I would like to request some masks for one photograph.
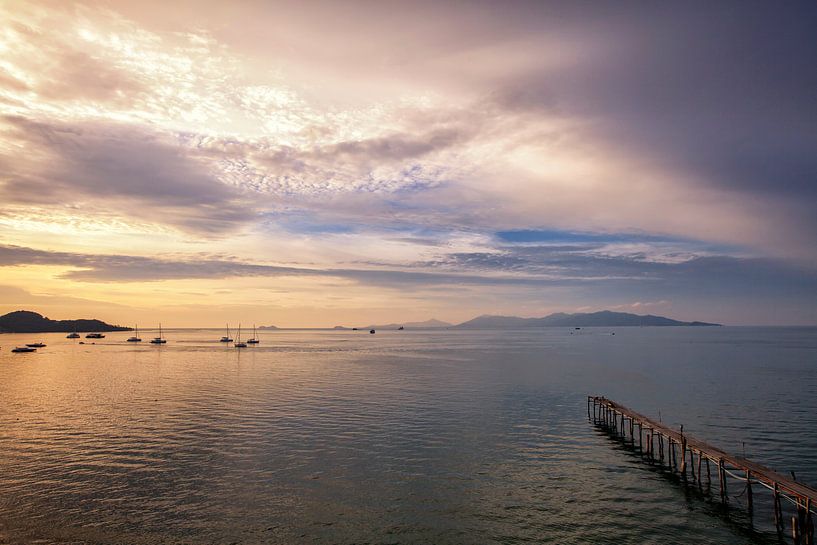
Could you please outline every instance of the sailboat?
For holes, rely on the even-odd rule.
[[[226,343],[234,341],[233,340],[230,336],[229,324],[227,324],[226,333],[226,335],[221,337],[220,341],[218,342],[222,342]]]
[[[80,334],[75,331],[75,332],[70,333],[66,338],[73,339],[80,338]]]
[[[138,330],[138,323],[135,327],[135,335],[128,338],[126,342],[140,342],[143,340],[139,337]]]
[[[261,341],[257,338],[257,334],[255,324],[253,326],[253,336],[252,338],[247,340],[248,345],[249,344],[257,344]]]
[[[237,339],[233,346],[236,348],[245,348],[247,347],[247,343],[242,342],[241,339],[241,328],[239,323]]]
[[[45,344],[41,342],[38,342],[34,343],[28,343],[27,342],[26,347],[33,348],[39,348],[46,347],[46,344]]]
[[[163,338],[162,334],[162,330],[161,323],[159,325],[159,336],[154,338],[149,342],[152,344],[165,344],[167,341]]]

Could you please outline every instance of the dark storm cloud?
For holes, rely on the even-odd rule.
[[[426,286],[452,284],[477,285],[508,285],[533,286],[559,283],[562,279],[554,278],[481,276],[474,274],[460,274],[445,272],[429,272],[375,269],[330,268],[324,269],[262,265],[224,259],[201,258],[165,259],[123,255],[102,255],[45,251],[16,246],[0,246],[0,266],[29,265],[58,265],[78,268],[63,274],[65,278],[90,282],[143,282],[184,279],[217,279],[235,277],[279,277],[284,276],[335,277],[378,286]]]
[[[405,161],[418,158],[462,144],[474,135],[476,128],[461,123],[458,128],[448,127],[439,127],[417,134],[395,133],[379,137],[357,140],[348,140],[329,145],[302,150],[287,146],[281,146],[251,154],[254,160],[278,173],[301,173],[309,171],[322,170],[331,172],[335,169],[341,169],[351,167],[360,169],[361,173],[366,173],[371,167],[388,163]]]
[[[217,180],[203,165],[184,148],[163,136],[145,129],[109,123],[64,124],[56,122],[39,122],[22,117],[6,116],[4,136],[25,152],[0,154],[0,191],[6,203],[63,205],[78,202],[91,202],[136,217],[171,225],[200,234],[217,234],[230,231],[253,219],[253,208],[243,203],[241,192]]]
[[[789,199],[817,204],[817,61],[817,3],[804,1],[781,3],[749,2],[688,3],[664,2],[572,6],[560,11],[567,33],[586,34],[588,41],[604,42],[610,53],[587,63],[570,67],[555,77],[551,72],[529,72],[501,83],[498,102],[509,107],[538,108],[558,105],[561,110],[591,116],[610,140],[685,172],[709,186],[720,186],[731,191],[756,193],[764,197]],[[540,19],[547,25],[548,15],[544,9]]]

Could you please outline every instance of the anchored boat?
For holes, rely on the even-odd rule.
[[[135,327],[135,334],[127,339],[127,342],[141,342],[142,340],[138,335],[138,323]]]
[[[233,346],[236,348],[245,348],[247,347],[247,343],[241,341],[241,327],[239,323],[237,339]]]
[[[154,338],[149,342],[152,344],[166,344],[167,340],[163,338],[162,331],[161,322],[159,325],[159,336]]]
[[[256,327],[254,323],[253,328],[253,337],[247,340],[248,345],[249,344],[256,344],[260,343],[260,341],[257,337]]]

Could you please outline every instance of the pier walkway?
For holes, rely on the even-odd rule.
[[[724,451],[707,443],[684,434],[683,428],[676,430],[604,397],[588,396],[587,402],[588,418],[611,434],[636,448],[651,461],[663,464],[673,472],[677,472],[685,479],[689,478],[701,485],[703,471],[711,483],[711,464],[717,468],[720,496],[723,503],[728,501],[728,477],[739,480],[745,487],[747,504],[751,514],[753,507],[753,485],[760,485],[772,492],[775,524],[779,532],[783,531],[784,521],[782,500],[786,500],[793,508],[794,514],[791,518],[791,533],[796,545],[815,545],[813,515],[817,515],[817,490],[762,465]]]

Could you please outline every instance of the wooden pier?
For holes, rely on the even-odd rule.
[[[731,478],[742,485],[750,515],[753,513],[753,486],[757,485],[771,491],[775,525],[780,534],[787,526],[784,515],[783,500],[789,504],[793,513],[790,520],[791,534],[796,545],[814,545],[814,517],[817,513],[817,490],[744,458],[728,453],[707,443],[684,434],[683,428],[676,430],[604,397],[588,396],[587,405],[588,417],[593,423],[636,449],[652,463],[658,463],[685,479],[690,479],[699,485],[703,482],[702,474],[706,473],[707,484],[711,485],[712,466],[717,471],[720,500],[725,503],[729,501],[727,477]]]

